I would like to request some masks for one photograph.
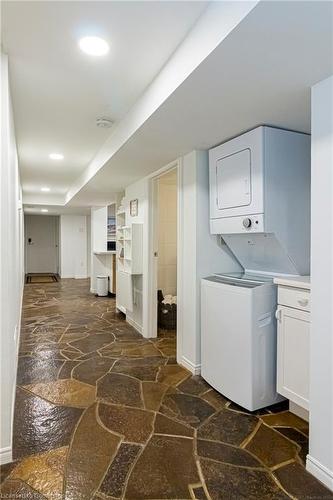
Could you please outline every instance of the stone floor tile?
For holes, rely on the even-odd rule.
[[[190,373],[185,369],[178,365],[168,365],[161,367],[158,376],[157,381],[169,385],[176,385],[187,378]]]
[[[268,467],[272,467],[292,459],[296,458],[298,450],[298,446],[290,441],[273,429],[265,425],[260,425],[258,430],[246,446],[246,449],[252,453],[257,457]]]
[[[220,410],[225,407],[227,402],[228,402],[228,399],[223,396],[213,389],[210,390],[201,395],[202,400],[203,399],[213,406],[216,410]]]
[[[54,449],[42,454],[33,455],[22,460],[15,468],[10,475],[10,479],[21,480],[27,484],[32,488],[42,494],[47,498],[54,499],[61,498],[63,483],[64,469],[68,448],[63,446],[62,448]]]
[[[165,413],[170,416],[173,415],[176,419],[193,427],[198,427],[212,415],[216,411],[210,404],[198,397],[181,393],[177,393],[175,394],[166,394],[164,398],[160,409],[161,413]]]
[[[233,412],[226,409],[223,409],[205,423],[198,429],[198,437],[205,439],[219,441],[238,446],[252,433],[258,423],[258,419],[254,416]]]
[[[292,427],[302,432],[307,434],[309,426],[307,422],[287,410],[286,412],[277,413],[263,416],[261,418],[264,423],[272,427]]]
[[[95,385],[96,381],[108,372],[115,362],[116,361],[109,358],[103,358],[99,356],[96,356],[82,362],[76,367],[74,369],[72,373],[72,377],[88,384]]]
[[[205,459],[200,460],[202,470],[210,496],[212,500],[238,500],[242,499],[247,500],[287,500],[289,498],[277,485],[268,472],[237,467]]]
[[[70,342],[69,344],[78,349],[83,353],[87,353],[95,351],[113,343],[114,341],[114,337],[112,333],[104,332],[98,333],[90,334],[86,337],[76,340]]]
[[[0,483],[1,483],[6,479],[13,469],[17,466],[19,462],[9,462],[11,463],[1,464],[0,465]]]
[[[146,381],[142,381],[142,390],[144,405],[146,409],[151,410],[158,410],[160,406],[162,400],[168,388],[168,386],[164,384]]]
[[[195,500],[207,500],[207,496],[203,487],[199,486],[201,487],[192,488],[193,493]]]
[[[34,490],[27,484],[19,480],[15,480],[7,479],[1,486],[0,498],[6,499],[10,499],[39,500],[46,500],[45,496]]]
[[[99,489],[102,493],[115,498],[121,498],[126,484],[127,476],[132,466],[135,459],[142,450],[142,447],[138,445],[123,443],[120,447],[107,472]]]
[[[128,442],[140,444],[145,444],[153,431],[154,413],[152,412],[135,408],[127,408],[120,406],[101,403],[99,405],[99,417],[103,425],[112,432],[112,431],[123,436],[125,441]]]
[[[115,404],[120,404],[137,407],[143,407],[143,402],[141,396],[141,384],[139,380],[129,376],[116,373],[108,373],[97,382],[97,397]]]
[[[207,382],[200,376],[191,376],[176,387],[182,392],[194,395],[200,395],[205,392],[211,388]]]
[[[65,361],[59,371],[58,375],[58,379],[64,379],[71,378],[71,375],[73,368],[79,364],[79,361]]]
[[[115,455],[120,441],[120,437],[108,431],[97,422],[96,417],[97,405],[95,404],[87,409],[83,415],[75,432],[68,455],[66,466],[66,476],[64,488],[64,495],[66,500],[91,500],[92,494],[96,491],[106,472],[110,463]]]
[[[18,387],[16,397],[14,419],[13,446],[13,458],[18,459],[29,455],[46,451],[69,444],[72,433],[83,410],[77,408],[57,406],[33,394],[19,388]]]
[[[57,379],[58,373],[65,359],[61,360],[53,360],[47,359],[45,360],[34,357],[29,356],[25,357],[20,357],[18,362],[17,381],[17,385],[24,385],[31,384],[37,382],[47,382],[52,381]]]
[[[154,433],[161,434],[190,437],[193,438],[194,434],[194,429],[183,424],[164,415],[157,413],[156,415],[154,427]]]
[[[233,465],[249,467],[254,468],[263,468],[263,464],[258,461],[255,457],[245,450],[223,443],[198,439],[197,444],[197,454],[201,457],[206,458],[225,463]]]
[[[300,451],[299,449],[298,454],[304,465],[305,465],[306,461],[306,459],[309,449],[309,442],[308,437],[307,437],[303,434],[295,429],[291,428],[278,427],[274,429],[300,446]]]
[[[55,404],[80,408],[84,408],[90,406],[95,401],[96,395],[96,388],[80,381],[71,379],[62,379],[53,382],[45,383],[39,383],[25,386],[26,389],[43,398]]]
[[[191,499],[190,486],[191,484],[200,482],[193,454],[193,442],[189,439],[178,437],[161,436],[153,435],[137,461],[130,475],[125,495],[126,499],[136,500],[141,499]]]
[[[333,499],[333,492],[329,491],[325,486],[320,483],[310,474],[306,470],[303,466],[297,463],[291,463],[280,468],[274,471],[274,474],[286,491],[291,495],[300,499],[306,498],[310,499],[331,500]]]

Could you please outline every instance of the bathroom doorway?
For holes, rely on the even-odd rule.
[[[153,178],[152,183],[152,248],[153,260],[151,268],[152,312],[151,337],[157,337],[164,340],[161,345],[172,355],[176,356],[177,330],[177,250],[178,228],[178,168],[176,166]]]

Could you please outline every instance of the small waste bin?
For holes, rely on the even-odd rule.
[[[100,296],[107,296],[108,294],[108,276],[97,276],[97,295]]]

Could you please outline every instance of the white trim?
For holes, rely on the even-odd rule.
[[[136,330],[142,335],[143,331],[143,329],[141,325],[140,325],[132,319],[127,315],[126,317],[126,321]]]
[[[289,411],[294,414],[306,421],[309,422],[309,412],[306,408],[302,407],[294,402],[290,400],[289,403]]]
[[[12,448],[11,446],[9,447],[5,447],[1,449],[0,450],[0,465],[3,465],[12,462]]]
[[[182,364],[183,354],[183,335],[184,329],[183,324],[184,320],[183,301],[183,281],[182,277],[183,271],[184,254],[183,249],[184,248],[183,241],[183,216],[184,212],[183,203],[183,158],[178,159],[177,180],[177,188],[178,186],[177,195],[177,316],[176,355],[178,364]]]
[[[327,467],[323,465],[317,460],[309,455],[307,455],[306,465],[306,469],[315,477],[320,481],[328,488],[333,492],[333,471],[330,471]]]
[[[197,364],[197,365],[194,364],[184,356],[182,356],[179,360],[179,364],[183,366],[187,369],[194,375],[200,375],[201,371],[201,364]],[[177,357],[177,362],[178,360],[178,355]]]

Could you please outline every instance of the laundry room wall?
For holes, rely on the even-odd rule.
[[[8,57],[1,52],[1,139],[0,204],[0,308],[0,360],[1,380],[0,429],[0,464],[12,461],[12,426],[16,384],[17,354],[20,331],[22,296],[24,281],[24,252],[22,194],[19,175],[18,160],[8,75]]]
[[[333,349],[333,316],[332,312],[333,294],[333,266],[332,262],[333,248],[333,168],[333,75],[331,77],[319,83],[312,88],[311,120],[311,271],[311,319],[310,342],[310,387],[309,391],[310,431],[309,454],[307,460],[307,468],[333,491],[333,371],[332,367]]]
[[[61,278],[87,278],[87,247],[88,243],[87,232],[87,217],[83,215],[60,215],[60,272]]]

